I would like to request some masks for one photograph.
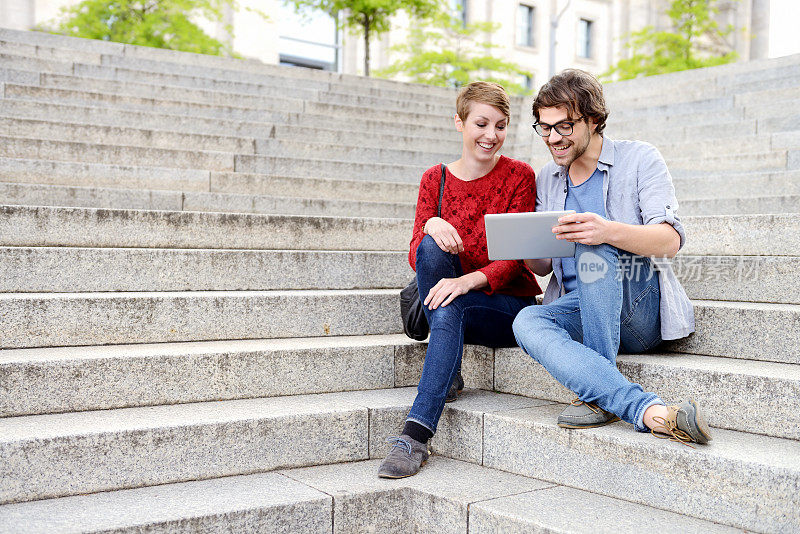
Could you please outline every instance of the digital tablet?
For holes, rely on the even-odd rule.
[[[574,257],[575,243],[563,240],[558,240],[552,231],[553,227],[558,225],[558,218],[565,215],[575,213],[574,209],[566,211],[533,212],[498,214],[488,214],[484,216],[489,260],[502,260],[537,259],[560,257]]]

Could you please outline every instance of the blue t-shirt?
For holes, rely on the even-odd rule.
[[[603,217],[607,217],[603,199],[603,174],[599,169],[595,169],[589,179],[577,186],[572,185],[572,179],[567,180],[569,184],[564,209],[567,210],[575,210],[576,213],[593,212]],[[567,293],[577,288],[575,258],[562,258],[561,262],[563,275],[562,282]]]

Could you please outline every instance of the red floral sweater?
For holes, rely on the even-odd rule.
[[[534,172],[527,163],[501,156],[494,168],[487,175],[471,181],[464,181],[456,177],[447,170],[444,191],[442,197],[442,218],[454,226],[463,242],[464,250],[459,256],[465,274],[479,270],[486,275],[489,287],[482,289],[486,294],[499,293],[520,296],[534,296],[542,293],[532,273],[520,260],[489,261],[488,256],[485,227],[483,215],[489,213],[525,212],[534,210],[536,197]],[[428,219],[436,216],[441,172],[440,166],[436,165],[425,172],[421,180],[409,256],[409,264],[416,271],[416,251],[424,236],[423,228]]]

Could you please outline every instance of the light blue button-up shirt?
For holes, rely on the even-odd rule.
[[[614,141],[604,136],[597,167],[603,174],[603,196],[608,219],[629,224],[655,224],[666,222],[673,226],[680,236],[680,247],[684,245],[686,238],[684,228],[676,214],[678,206],[671,177],[663,158],[655,147],[647,143],[635,141]],[[694,331],[694,315],[691,302],[675,276],[669,261],[658,259],[654,262],[658,270],[660,289],[660,315],[662,339],[667,340],[685,337]],[[564,209],[567,187],[567,169],[551,161],[544,166],[536,179],[537,187],[536,211],[559,211]],[[552,258],[553,273],[543,299],[545,305],[562,295],[562,271],[560,258]]]

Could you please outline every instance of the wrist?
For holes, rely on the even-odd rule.
[[[469,282],[470,289],[478,289],[488,285],[488,279],[484,273],[480,271],[475,271],[464,276]]]
[[[614,221],[606,220],[605,224],[607,229],[604,236],[604,242],[613,246],[617,246],[621,239],[621,235],[622,227],[621,223]]]

